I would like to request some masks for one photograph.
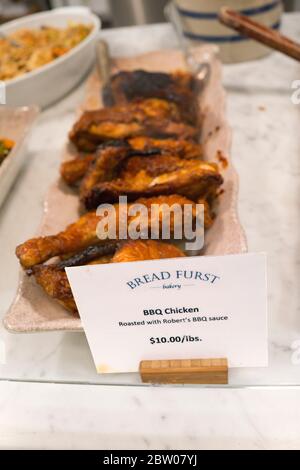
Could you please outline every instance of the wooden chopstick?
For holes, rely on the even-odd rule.
[[[271,48],[279,51],[299,61],[300,61],[300,44],[281,34],[277,31],[267,27],[227,7],[222,7],[219,13],[219,21],[223,24],[239,32],[244,35],[252,38],[262,43]]]

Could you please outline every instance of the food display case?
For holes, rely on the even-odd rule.
[[[227,163],[224,167],[219,163],[225,183],[223,213],[216,214],[215,226],[208,237],[212,249],[205,254],[218,255],[251,252],[265,252],[267,256],[268,284],[268,339],[269,363],[267,367],[229,369],[229,383],[223,387],[287,387],[300,385],[300,341],[299,298],[297,291],[299,262],[299,194],[298,161],[299,139],[298,135],[299,107],[295,103],[292,85],[297,75],[297,63],[281,55],[272,55],[260,61],[221,67],[213,47],[209,53],[212,74],[211,81],[202,93],[202,111],[206,117],[204,135],[205,155],[211,155],[220,150]],[[0,217],[2,271],[0,279],[2,323],[0,333],[1,346],[0,375],[1,380],[80,384],[144,386],[138,373],[109,374],[97,374],[90,350],[78,316],[74,317],[51,299],[22,271],[14,254],[15,248],[35,235],[51,235],[75,220],[78,207],[78,194],[58,178],[61,159],[74,157],[70,151],[68,134],[84,110],[98,108],[101,84],[94,69],[88,82],[42,113],[30,136],[26,164],[2,206]],[[170,25],[164,24],[145,29],[141,38],[139,31],[102,31],[100,36],[108,42],[116,71],[142,68],[151,71],[167,72],[184,66],[183,56],[178,49],[178,41]],[[297,35],[297,19],[290,18],[282,23],[290,34]],[[232,289],[232,301],[238,293]],[[19,281],[19,290],[15,299],[15,291]]]

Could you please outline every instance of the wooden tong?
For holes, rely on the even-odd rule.
[[[219,14],[219,19],[221,23],[239,32],[243,35],[250,37],[271,48],[279,51],[299,61],[300,61],[300,44],[279,33],[279,32],[265,26],[227,7],[222,7]]]
[[[111,69],[111,62],[109,48],[108,43],[104,40],[101,39],[97,42],[96,47],[96,61],[98,69],[99,76],[102,82],[102,86],[103,86],[107,85],[110,79]]]

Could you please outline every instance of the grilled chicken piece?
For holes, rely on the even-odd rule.
[[[137,70],[133,71],[122,71],[111,77],[108,85],[103,90],[103,100],[105,106],[112,106],[134,101],[143,98],[160,98],[175,103],[179,108],[182,120],[188,123],[195,124],[197,119],[197,108],[196,104],[200,86],[199,82],[192,74],[183,72],[178,72],[170,74],[157,72],[149,72],[142,70]]]
[[[181,257],[186,256],[180,249],[173,245],[161,242],[149,240],[145,241],[139,240],[135,241],[129,241],[123,244],[114,254],[97,256],[97,249],[99,252],[99,247],[90,247],[82,253],[77,254],[66,263],[59,263],[55,265],[39,265],[32,268],[31,272],[34,276],[37,282],[45,291],[49,296],[55,299],[69,311],[76,313],[77,309],[64,267],[68,266],[100,264],[125,262],[167,258]],[[87,262],[87,257],[90,257],[92,252],[95,258],[91,259]]]
[[[121,141],[114,141],[106,144],[99,149],[95,163],[91,165],[82,182],[80,188],[80,193],[83,195],[99,182],[112,180],[118,174],[118,170],[125,159],[126,159],[137,154],[147,156],[152,155],[157,152],[151,150],[143,151],[137,151],[131,148],[127,142]]]
[[[136,155],[137,155],[141,158],[157,155],[158,149],[134,150],[127,142],[121,141],[116,141],[109,144],[105,145],[98,151],[96,160],[93,165],[91,165],[84,178],[80,186],[80,194],[83,196],[99,182],[110,181],[118,177],[124,161]]]
[[[49,296],[55,299],[68,310],[76,314],[77,309],[66,273],[64,268],[54,265],[38,265],[33,268],[32,272],[37,282],[45,291]],[[106,255],[108,256],[103,256],[87,264],[101,264],[110,263],[112,256]]]
[[[89,155],[80,156],[62,163],[60,169],[60,173],[62,177],[67,184],[71,186],[77,183],[86,173],[91,164],[95,161],[95,154],[87,154]]]
[[[118,193],[131,196],[130,188],[139,192],[140,196],[132,195],[131,200],[144,195],[145,183],[147,187],[151,183],[150,179],[163,173],[175,171],[184,167],[192,169],[198,161],[205,168],[209,168],[209,164],[205,164],[199,160],[199,156],[201,147],[197,144],[193,144],[186,141],[180,141],[174,144],[172,140],[163,141],[142,137],[140,138],[131,139],[128,143],[123,141],[116,141],[108,143],[99,149],[96,160],[90,167],[80,186],[80,192],[81,198],[88,209],[95,208],[101,202],[101,198],[97,195],[101,192],[96,184],[105,182],[112,181],[112,185],[108,185],[108,191],[104,190],[102,202],[115,202],[118,198]],[[217,168],[213,163],[210,167],[210,171],[217,172]],[[170,188],[167,194],[177,193]],[[197,155],[198,159],[191,159],[192,155]],[[119,179],[121,184],[120,191],[118,189]],[[146,176],[149,176],[147,184],[145,180]],[[177,149],[178,154],[174,153]],[[123,170],[125,165],[125,173]]]
[[[217,188],[222,184],[223,180],[216,165],[194,159],[188,160],[183,160],[177,157],[163,156],[141,157],[132,157],[125,163],[125,167],[119,173],[118,177],[110,181],[102,181],[96,184],[94,179],[87,177],[83,183],[89,182],[91,189],[87,190],[84,184],[81,199],[87,209],[90,210],[96,208],[102,203],[113,202],[117,202],[121,195],[126,195],[129,201],[133,201],[141,197],[151,197],[160,195],[177,194],[183,195],[192,200],[200,198],[205,199],[210,199],[215,196]],[[95,171],[90,174],[95,175]]]
[[[129,145],[134,149],[144,151],[157,149],[157,153],[171,155],[176,155],[183,159],[200,158],[203,156],[203,152],[202,147],[200,144],[190,141],[182,139],[157,139],[143,136],[139,136],[128,140]]]
[[[140,151],[140,155],[146,156],[152,154],[158,154],[175,155],[183,159],[202,158],[202,148],[200,144],[186,140],[164,139],[158,139],[142,136],[140,137],[136,137],[128,140],[127,145],[130,147],[131,151],[128,150],[128,154],[135,155]],[[66,162],[62,163],[60,170],[61,175],[67,184],[72,185],[76,184],[87,174],[88,170],[92,168],[92,165],[102,154],[108,148],[119,145],[120,147],[124,147],[127,143],[116,141],[104,143],[98,150],[97,153],[80,156]]]
[[[157,241],[149,240],[137,240],[135,241],[131,240],[124,244],[118,249],[113,257],[111,262],[115,263],[137,261],[150,260],[170,258],[182,257],[186,256],[181,249],[171,244]]]
[[[180,114],[176,105],[173,103],[157,99],[150,99],[110,108],[104,108],[94,111],[86,111],[74,126],[69,135],[70,140],[74,143],[78,150],[93,152],[102,143],[109,140],[118,139],[128,139],[133,137],[142,135],[152,137],[163,138],[196,139],[198,135],[198,131],[195,127],[185,124],[180,121]]]
[[[85,214],[74,223],[70,225],[63,231],[55,235],[35,238],[29,240],[17,247],[16,254],[19,259],[22,266],[27,269],[44,262],[54,257],[78,252],[91,245],[112,243],[110,239],[99,239],[99,229],[98,224],[104,217],[104,222],[108,219],[104,216],[98,215],[93,211]],[[196,214],[196,206],[193,202],[184,197],[175,194],[168,196],[160,196],[146,199],[142,198],[127,206],[127,215],[137,203],[143,205],[147,211],[147,220],[143,220],[140,213],[136,215],[128,215],[127,222],[127,226],[134,222],[140,222],[143,227],[150,228],[151,222],[154,226],[155,219],[159,216],[159,226],[161,227],[162,222],[169,214],[170,209],[175,203],[183,208],[185,204],[192,204],[194,214]],[[126,216],[126,209],[123,205],[115,204],[116,220],[116,241],[119,237],[119,218],[122,214]],[[174,212],[171,212],[170,223],[170,232],[173,233],[175,220],[182,225],[183,221],[174,218]],[[107,225],[102,231],[107,232]]]
[[[84,265],[92,263],[97,259],[108,256],[113,256],[113,255],[119,246],[120,242],[113,240],[105,244],[95,245],[91,245],[82,251],[78,252],[74,254],[63,257],[61,257],[61,261],[55,265],[60,269],[63,269],[69,267]],[[29,276],[34,268],[30,268],[26,271]]]

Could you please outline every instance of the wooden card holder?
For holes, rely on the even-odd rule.
[[[228,384],[228,362],[226,358],[212,358],[208,359],[161,360],[146,360],[140,362],[139,371],[143,383],[164,384]]]

